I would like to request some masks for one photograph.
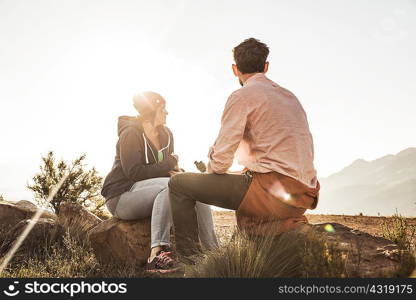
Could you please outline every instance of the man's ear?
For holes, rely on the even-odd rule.
[[[233,75],[234,74],[237,78],[239,76],[239,72],[237,66],[234,64],[232,64]]]
[[[262,72],[266,73],[268,70],[269,66],[269,62],[266,62],[264,67],[264,71]]]

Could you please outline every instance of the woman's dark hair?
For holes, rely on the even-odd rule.
[[[253,73],[257,73],[264,72],[265,64],[269,53],[269,49],[267,45],[254,38],[250,38],[245,40],[233,49],[234,60],[236,64],[238,69],[242,74]]]

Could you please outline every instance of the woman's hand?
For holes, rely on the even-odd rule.
[[[168,171],[170,172],[168,173],[170,177],[174,176],[176,174],[180,173],[180,172],[173,170],[172,171]]]
[[[178,164],[179,163],[177,163],[174,168],[170,171],[169,170],[169,174],[172,178],[172,176],[178,173],[184,172],[184,171],[181,167],[180,169]],[[179,160],[179,159],[178,155],[174,154],[169,154],[178,162]]]
[[[176,174],[185,172],[185,170],[181,168],[179,168],[178,164],[174,169],[169,172],[169,175],[172,176]]]

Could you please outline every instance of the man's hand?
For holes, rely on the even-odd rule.
[[[185,172],[185,170],[181,168],[180,169],[178,165],[176,165],[174,169],[169,172],[170,177],[171,177],[176,174]]]

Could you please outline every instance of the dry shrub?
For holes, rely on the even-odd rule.
[[[398,255],[398,259],[400,263],[397,269],[396,274],[397,277],[406,277],[415,269],[416,265],[416,248],[415,244],[416,236],[416,225],[409,224],[407,219],[396,212],[392,217],[385,220],[381,223],[380,227],[383,237],[397,244],[399,249]]]
[[[416,225],[410,225],[405,217],[401,216],[400,214],[396,213],[392,217],[387,219],[382,222],[380,226],[381,228],[382,236],[387,239],[392,241],[398,245],[400,249],[415,251],[415,243],[414,241],[416,237]]]
[[[329,242],[323,238],[320,234],[313,230],[308,229],[302,236],[300,240],[303,240],[304,244],[298,248],[301,254],[302,268],[302,277],[308,278],[327,277],[343,278],[347,277],[346,266],[346,257],[345,253],[341,251],[337,243],[333,242]]]
[[[269,233],[259,236],[250,236],[244,233],[237,231],[229,243],[217,250],[205,252],[195,265],[185,266],[185,277],[222,278],[261,278],[292,277],[345,277],[345,260],[339,250],[332,244],[328,244],[306,225],[302,230],[294,230],[276,236],[272,227]]]
[[[66,234],[73,240],[78,244],[82,245],[89,248],[89,244],[88,233],[90,229],[91,231],[92,225],[86,222],[82,216],[77,215],[73,218],[69,219],[65,219],[65,222],[62,222],[62,226],[66,229]]]

